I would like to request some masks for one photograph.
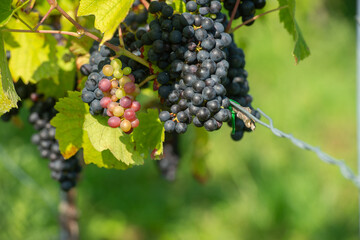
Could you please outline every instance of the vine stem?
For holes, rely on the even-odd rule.
[[[33,33],[40,33],[57,34],[69,35],[71,36],[78,37],[81,35],[77,34],[79,33],[66,31],[54,30],[39,30],[35,31],[31,30],[11,29],[3,29],[0,31],[9,32],[16,32]]]
[[[48,11],[43,17],[41,20],[36,26],[33,30],[36,31],[40,26],[46,19],[55,8],[55,6],[53,5],[51,5]]]
[[[240,5],[240,0],[236,0],[236,2],[233,10],[231,16],[230,20],[226,28],[226,32],[227,32],[231,29],[232,21],[234,20],[236,13],[238,9],[239,3]]]
[[[148,11],[149,5],[149,3],[145,0],[140,0],[140,1],[144,6]]]
[[[229,34],[230,32],[230,34],[234,32],[241,27],[261,17],[268,14],[282,9],[290,7],[287,5],[285,6],[284,6],[274,9],[268,11],[261,14],[257,15],[250,19],[246,21],[234,28],[228,31]]]
[[[76,192],[75,187],[68,192],[61,191],[60,195],[61,199],[59,207],[60,215],[60,223],[61,227],[60,232],[60,240],[78,240],[79,238],[79,232],[78,219],[76,205]]]
[[[148,82],[158,77],[157,76],[156,74],[148,76],[144,81],[142,81],[139,85],[139,87],[141,87]]]

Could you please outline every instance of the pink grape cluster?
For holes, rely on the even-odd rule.
[[[140,87],[135,83],[135,79],[131,72],[131,68],[127,67],[121,69],[122,65],[120,59],[113,59],[109,65],[105,65],[102,70],[104,75],[114,77],[110,80],[104,77],[99,83],[99,89],[104,93],[104,97],[100,100],[100,104],[106,111],[107,116],[109,116],[108,125],[113,128],[120,127],[123,132],[129,134],[139,125],[139,121],[135,113],[140,110],[141,106],[139,102],[135,100],[136,96],[140,93]]]

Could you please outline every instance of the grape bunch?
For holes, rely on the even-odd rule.
[[[224,79],[223,83],[226,88],[228,97],[234,100],[244,107],[248,107],[252,110],[251,114],[260,119],[260,114],[252,108],[251,104],[252,100],[252,96],[248,94],[249,90],[249,85],[247,80],[248,74],[246,70],[244,69],[245,65],[245,57],[244,53],[242,49],[237,47],[235,43],[232,43],[229,47],[225,49],[227,53],[229,64],[228,76]],[[236,141],[241,140],[245,131],[251,131],[251,129],[247,128],[242,120],[236,118],[235,123],[235,134],[231,134],[232,139]],[[229,126],[231,126],[231,122],[229,122]]]
[[[81,170],[81,165],[76,157],[72,157],[66,161],[60,153],[58,141],[55,138],[55,127],[51,126],[50,121],[56,114],[56,110],[54,109],[55,99],[51,98],[48,98],[44,101],[36,101],[30,110],[29,122],[31,123],[38,132],[32,135],[31,139],[32,143],[38,146],[38,149],[42,158],[46,158],[50,160],[49,167],[51,170],[51,177],[59,182],[62,190],[67,191],[74,187],[76,184],[78,175]]]
[[[35,96],[34,94],[36,90],[36,89],[35,85],[31,84],[24,84],[22,80],[21,79],[14,84],[15,90],[18,95],[21,99],[21,100],[25,100],[29,98],[33,98]],[[18,108],[13,108],[8,112],[7,112],[1,116],[1,120],[5,121],[5,122],[9,121],[12,117],[17,115],[18,114],[20,109],[22,106],[22,101],[19,101],[18,104]]]
[[[241,1],[235,14],[235,19],[242,17],[243,22],[247,21],[251,19],[255,16],[256,9],[260,9],[264,8],[266,4],[266,0],[241,0]],[[237,0],[224,0],[224,8],[228,10],[229,11],[229,15],[231,15],[234,8]],[[249,26],[253,24],[255,20],[245,24]]]
[[[196,127],[203,127],[209,131],[217,130],[222,126],[222,122],[228,121],[231,115],[229,109],[229,100],[226,96],[226,88],[221,84],[222,78],[227,76],[228,63],[223,49],[233,43],[230,35],[224,32],[224,16],[221,12],[221,2],[216,0],[205,0],[203,1],[187,1],[186,6],[187,12],[180,15],[172,15],[173,9],[164,3],[152,2],[149,7],[149,12],[160,16],[150,23],[150,30],[147,34],[152,41],[151,36],[162,37],[152,42],[152,46],[149,50],[148,57],[151,62],[159,58],[157,63],[160,68],[167,68],[169,64],[163,64],[161,59],[162,54],[161,49],[165,49],[164,55],[169,54],[170,58],[166,60],[171,62],[169,69],[159,74],[157,80],[161,85],[158,91],[161,98],[165,99],[165,104],[170,107],[169,111],[162,111],[159,116],[161,121],[165,122],[165,131],[170,132],[184,133],[187,129],[187,125],[193,122]]]
[[[113,128],[119,127],[126,133],[131,133],[133,129],[139,125],[139,121],[136,116],[136,112],[140,110],[141,106],[139,102],[135,101],[135,97],[140,93],[140,87],[135,83],[135,79],[131,72],[131,68],[127,67],[121,70],[121,62],[118,58],[111,61],[111,65],[105,65],[103,68],[103,73],[107,76],[113,77],[111,80],[104,78],[99,82],[99,89],[104,93],[104,97],[99,101],[102,108],[106,109],[106,114],[110,117],[108,120],[108,125]]]

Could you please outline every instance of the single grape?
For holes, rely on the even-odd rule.
[[[133,82],[129,82],[125,84],[123,88],[124,88],[124,91],[128,94],[130,94],[134,92],[136,88],[135,84]]]
[[[131,74],[132,70],[130,67],[125,67],[123,70],[123,74],[126,75],[127,75]]]
[[[102,71],[105,76],[112,76],[114,71],[114,68],[110,65],[105,65],[104,67],[103,65]]]
[[[132,100],[127,96],[123,97],[120,99],[120,104],[123,108],[127,108],[131,107]]]
[[[131,82],[131,79],[127,76],[122,76],[124,77],[120,78],[119,83],[122,88],[126,83]]]
[[[137,101],[133,101],[130,108],[136,112],[140,110],[141,108],[141,104]]]
[[[111,112],[113,112],[114,108],[120,105],[118,104],[120,103],[114,102],[110,102],[107,106],[108,110]]]
[[[175,122],[174,122],[170,120],[169,120],[165,122],[164,127],[165,131],[170,133],[174,131],[175,129]]]
[[[105,78],[104,78],[99,82],[99,86],[98,86],[100,90],[104,92],[108,92],[111,88],[111,81]]]
[[[112,60],[111,61],[110,65],[113,67],[114,71],[119,70],[121,70],[122,66],[122,61],[121,63],[120,59],[116,58]]]
[[[124,113],[124,118],[130,121],[132,121],[136,119],[136,115],[134,110],[132,109],[126,109]]]
[[[122,121],[120,125],[120,128],[123,130],[121,131],[127,132],[131,130],[132,126],[131,127],[131,123],[130,121],[125,119],[125,120]]]
[[[94,92],[88,91],[83,91],[81,97],[83,102],[87,103],[91,103],[95,98],[95,96]]]
[[[139,125],[139,119],[136,118],[135,120],[131,121],[131,127],[134,128],[138,127]]]
[[[175,130],[178,134],[182,134],[186,132],[187,130],[187,125],[186,123],[178,122],[180,123],[176,123]]]
[[[113,116],[112,118],[111,116],[108,120],[108,125],[113,128],[115,128],[119,127],[121,123],[121,119],[119,117]]]
[[[113,109],[112,113],[114,116],[119,117],[123,116],[124,115],[124,111],[125,111],[123,107],[119,106],[117,106]]]
[[[165,122],[171,118],[169,117],[171,117],[169,112],[167,111],[162,111],[161,113],[160,111],[159,117],[160,121]]]
[[[113,74],[115,78],[120,79],[123,75],[123,71],[121,70],[116,69],[116,71],[115,69]]]

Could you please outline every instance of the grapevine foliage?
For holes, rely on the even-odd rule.
[[[146,159],[156,159],[160,173],[168,180],[174,180],[181,153],[178,143],[183,139],[179,135],[190,131],[184,138],[195,145],[203,145],[201,149],[191,146],[194,176],[201,181],[205,181],[208,175],[205,163],[207,132],[219,130],[225,125],[232,127],[231,138],[236,141],[243,139],[244,133],[252,130],[241,120],[235,118],[230,106],[230,99],[238,102],[255,116],[261,117],[252,107],[252,98],[249,94],[249,84],[244,51],[234,41],[234,33],[227,32],[234,7],[239,3],[234,18],[241,18],[249,26],[254,23],[253,18],[266,4],[266,0],[176,0],[170,1],[98,0],[82,0],[78,6],[72,3],[67,4],[66,11],[72,14],[77,10],[77,26],[73,26],[64,18],[72,18],[59,8],[34,32],[30,33],[46,12],[44,4],[36,2],[34,6],[23,1],[22,5],[8,0],[0,2],[0,112],[4,121],[10,121],[22,104],[17,100],[30,101],[31,108],[29,120],[37,131],[31,141],[38,146],[40,156],[49,159],[53,178],[59,181],[63,190],[68,190],[75,186],[81,168],[79,155],[84,163],[106,168],[124,169],[143,164]],[[294,54],[297,62],[307,57],[310,53],[295,18],[295,0],[280,0],[280,20],[295,40]],[[94,28],[100,31],[96,36],[85,28]],[[94,15],[94,27],[91,19],[88,15]],[[77,34],[83,38],[73,38]]]

